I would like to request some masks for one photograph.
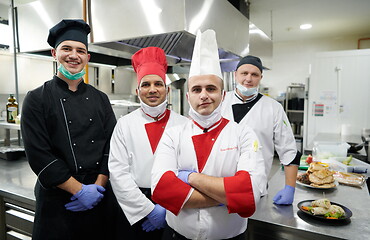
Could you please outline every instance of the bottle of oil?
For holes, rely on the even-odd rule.
[[[15,123],[15,120],[18,114],[18,104],[15,99],[14,94],[10,94],[10,97],[8,98],[8,102],[6,106],[7,116],[7,122],[10,123]]]

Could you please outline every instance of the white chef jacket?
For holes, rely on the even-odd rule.
[[[218,129],[219,125],[204,133],[191,119],[184,125],[174,127],[165,132],[157,150],[152,171],[152,198],[167,209],[166,218],[168,225],[180,234],[190,239],[222,239],[236,236],[244,232],[247,227],[247,218],[253,214],[267,180],[265,173],[264,164],[257,137],[253,130],[247,127],[243,128],[234,122],[224,119],[220,125],[226,123],[217,137],[213,134]],[[179,170],[192,170],[216,177],[224,177],[224,182],[228,206],[218,206],[206,208],[188,209],[181,209],[190,196],[193,190],[190,186],[176,177]],[[207,148],[209,142],[214,142],[209,154],[205,159],[205,164],[197,156],[196,148],[201,151]],[[193,138],[206,136],[208,138],[200,138],[193,144]],[[242,211],[246,209],[250,212],[245,215]]]
[[[253,107],[249,111],[239,123],[240,125],[251,127],[257,135],[262,147],[262,152],[265,163],[266,176],[269,176],[273,160],[275,149],[279,156],[280,162],[284,165],[288,165],[294,160],[297,154],[297,149],[295,139],[288,119],[282,105],[275,100],[267,96],[263,95]],[[230,91],[226,93],[225,99],[222,105],[222,115],[226,118],[234,121],[232,106],[234,104],[240,104],[244,103],[235,95],[237,91]],[[267,194],[266,189],[263,194]]]
[[[150,188],[151,184],[151,172],[154,156],[145,126],[145,124],[156,122],[155,120],[147,115],[139,108],[131,113],[120,118],[117,123],[111,138],[110,147],[110,151],[108,165],[110,173],[110,180],[118,202],[131,225],[132,225],[146,216],[154,209],[154,204],[143,194],[139,188]],[[170,110],[170,115],[167,123],[164,130],[166,130],[172,127],[187,122],[186,118]]]

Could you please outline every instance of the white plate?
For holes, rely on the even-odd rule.
[[[308,184],[303,183],[297,180],[296,179],[296,184],[299,185],[310,188],[317,189],[332,189],[337,187],[339,183],[337,182],[339,181],[334,181],[335,186],[333,187],[327,188],[319,187],[315,187]]]

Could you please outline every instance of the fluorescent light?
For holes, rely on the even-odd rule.
[[[305,30],[312,28],[312,25],[310,24],[302,24],[301,26],[300,24],[300,29]]]

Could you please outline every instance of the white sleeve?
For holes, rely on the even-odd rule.
[[[277,103],[276,107],[277,106],[274,118],[274,143],[275,149],[278,155],[280,160],[283,165],[287,165],[291,163],[295,158],[297,154],[297,150],[295,138],[291,128],[290,123],[281,105]]]
[[[110,173],[110,179],[114,193],[120,206],[131,225],[132,225],[146,216],[154,209],[154,205],[141,191],[132,177],[130,171],[129,157],[125,137],[125,127],[124,120],[122,117],[118,122],[111,137],[109,158],[108,165]]]
[[[237,170],[243,170],[248,171],[251,177],[252,184],[255,201],[256,205],[259,202],[260,198],[265,190],[267,183],[267,178],[265,169],[265,165],[261,149],[261,146],[257,136],[251,128],[247,126],[243,126],[240,131],[241,132],[240,139],[241,146],[240,147],[241,151],[241,155],[238,164]]]
[[[152,193],[163,174],[168,171],[173,171],[176,176],[178,172],[177,160],[176,139],[176,131],[173,130],[179,128],[173,127],[163,133],[162,139],[158,145],[155,155],[152,170],[151,185]]]

